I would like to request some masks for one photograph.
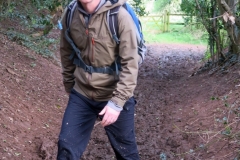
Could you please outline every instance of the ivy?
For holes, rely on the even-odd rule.
[[[53,16],[56,12],[58,8],[63,9],[73,0],[24,0],[26,1],[21,0],[15,1],[17,0],[3,1],[0,0],[0,21],[6,20],[10,22],[11,26],[0,26],[8,30],[7,32],[4,32],[11,40],[16,42],[19,44],[30,48],[36,52],[45,56],[50,57],[52,56],[52,52],[49,48],[50,45],[56,44],[57,40],[51,39],[46,38],[46,36],[51,30],[54,26],[53,20]],[[144,4],[143,6],[142,0],[133,0],[132,3],[138,15],[142,16],[142,15],[146,14]],[[36,33],[43,33],[43,36],[40,36],[36,38],[29,36]]]
[[[56,44],[57,42],[57,40],[53,39],[50,38],[50,39],[44,36],[35,38],[31,36],[25,34],[19,33],[11,30],[9,31],[2,33],[6,35],[10,40],[15,42],[19,44],[29,48],[36,52],[37,53],[42,55],[46,57],[51,57],[53,56],[53,52],[49,48],[52,44]]]
[[[137,15],[142,16],[147,15],[148,14],[145,9],[145,7],[142,0],[133,0],[133,3],[131,3],[134,8]]]

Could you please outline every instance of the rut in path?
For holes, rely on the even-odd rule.
[[[150,52],[147,59],[142,67],[141,67],[139,75],[138,84],[135,95],[139,103],[137,107],[136,129],[138,137],[140,152],[141,154],[141,148],[143,153],[142,157],[149,159],[159,158],[159,155],[163,152],[167,152],[167,147],[170,150],[179,148],[181,144],[178,141],[178,137],[172,133],[173,123],[180,113],[180,111],[192,98],[194,90],[188,87],[189,83],[188,84],[189,77],[194,71],[198,67],[205,50],[205,47],[173,45],[151,45],[149,48]]]
[[[219,100],[223,97],[229,97],[233,89],[236,90],[235,84],[237,79],[239,80],[239,71],[231,71],[232,74],[219,74],[209,75],[208,72],[203,72],[193,76],[193,75],[203,64],[201,60],[206,49],[202,46],[180,45],[149,45],[150,52],[146,61],[140,70],[138,81],[138,85],[135,92],[136,98],[139,102],[136,108],[136,127],[137,139],[142,159],[164,159],[164,156],[174,160],[179,159],[189,160],[196,159],[223,159],[236,157],[237,153],[232,151],[238,146],[229,142],[218,140],[226,138],[220,133],[225,129],[224,123],[215,123],[216,118],[223,119],[228,117],[230,124],[230,119],[235,120],[235,114],[224,114],[230,113],[224,104],[226,100]],[[238,102],[237,97],[232,94],[227,103],[231,103],[235,104]],[[240,127],[235,125],[235,132],[239,131]],[[202,134],[207,130],[212,131],[212,133]],[[213,101],[217,97],[219,97],[217,101]],[[220,111],[216,113],[216,108]],[[239,68],[235,65],[235,69]],[[238,95],[238,90],[235,94]]]

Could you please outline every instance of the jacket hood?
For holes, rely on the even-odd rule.
[[[96,12],[96,14],[100,14],[101,13],[109,10],[118,6],[120,6],[124,4],[124,2],[125,4],[127,0],[118,0],[118,2],[114,4],[113,4],[108,0],[107,0],[105,4]]]

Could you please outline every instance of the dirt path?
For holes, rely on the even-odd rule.
[[[199,64],[205,48],[201,46],[168,44],[152,44],[147,47],[149,47],[149,54],[145,62],[141,67],[138,80],[138,85],[135,92],[135,96],[138,102],[136,109],[136,136],[139,149],[142,160],[165,160],[165,158],[173,160],[214,159],[218,160],[223,159],[233,159],[237,156],[236,147],[240,147],[233,140],[237,141],[238,121],[239,116],[238,113],[239,102],[238,87],[240,76],[237,64],[230,69],[231,73],[209,75],[207,71],[193,76],[189,76],[199,68]],[[25,48],[7,40],[4,36],[0,35],[0,73],[0,123],[0,159],[13,160],[25,159],[42,160],[40,159],[51,160],[56,159],[56,153],[57,149],[56,144],[61,120],[68,97],[65,93],[62,85],[61,68],[57,65]],[[103,129],[100,125],[96,125],[92,134],[91,139],[82,159],[85,160],[107,160],[114,159],[114,155]]]
[[[223,125],[224,117],[230,121],[228,123],[235,122],[235,114],[232,115],[228,113],[229,109],[224,108],[224,105],[232,105],[232,111],[238,109],[233,107],[239,103],[238,90],[235,86],[239,81],[239,73],[237,67],[231,68],[232,74],[216,74],[211,76],[206,72],[192,76],[200,66],[202,57],[205,50],[203,46],[155,44],[157,45],[149,45],[150,53],[148,58],[141,70],[139,76],[139,84],[136,90],[136,97],[139,102],[136,114],[136,128],[138,142],[142,159],[164,159],[165,156],[169,159],[217,159],[215,160],[232,158],[238,156],[233,151],[234,145],[228,142],[231,141],[220,134],[226,130]],[[232,129],[232,133],[238,132],[240,128],[234,123],[234,129]],[[229,97],[224,100],[223,97]]]

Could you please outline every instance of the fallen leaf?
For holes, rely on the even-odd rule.
[[[14,71],[9,68],[7,68],[7,71],[12,74],[15,75],[17,75]]]
[[[61,107],[61,106],[57,104],[56,106],[59,110]]]
[[[7,68],[6,69],[9,73],[14,75],[19,76],[19,75],[12,70],[13,69]]]
[[[42,32],[38,32],[38,33],[31,34],[32,37],[38,37],[43,35],[43,30]]]
[[[16,82],[19,83],[20,81],[20,80],[16,78]]]

